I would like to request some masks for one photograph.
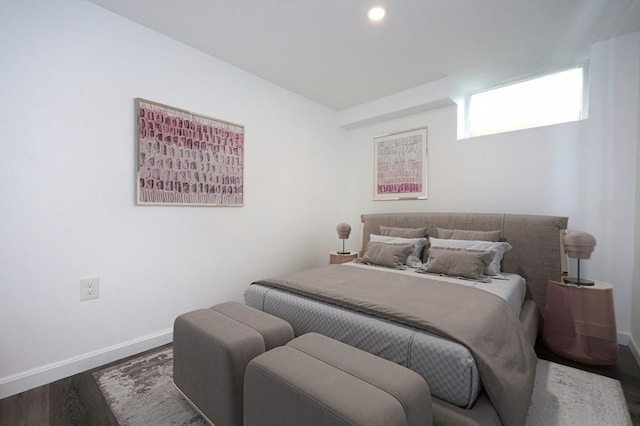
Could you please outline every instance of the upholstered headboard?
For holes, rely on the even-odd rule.
[[[559,280],[563,272],[562,262],[563,252],[561,245],[561,232],[567,229],[568,217],[505,214],[441,213],[426,213],[400,213],[366,214],[361,216],[363,226],[362,233],[362,247],[366,247],[370,234],[379,234],[379,225],[406,228],[427,228],[428,235],[437,236],[437,228],[489,231],[502,230],[501,237],[512,245],[512,250],[506,253],[503,259],[502,268],[504,272],[516,273],[524,277],[527,283],[527,297],[534,300],[543,316],[545,311],[547,284],[549,279]]]

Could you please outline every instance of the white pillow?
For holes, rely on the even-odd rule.
[[[429,240],[431,247],[453,248],[460,249],[483,250],[490,250],[495,252],[495,256],[486,269],[486,274],[490,276],[501,275],[501,262],[505,253],[513,248],[508,242],[492,242],[488,241],[466,240],[443,239],[433,238],[429,238]]]
[[[420,259],[423,249],[427,243],[427,238],[407,238],[386,236],[371,234],[369,241],[371,242],[375,242],[391,244],[413,244],[413,251],[407,258],[405,264],[410,267],[415,268],[423,267],[423,265]]]

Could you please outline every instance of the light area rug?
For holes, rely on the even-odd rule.
[[[93,375],[106,401],[120,426],[177,425],[207,425],[206,421],[187,403],[173,384],[172,379],[173,356],[172,347],[168,347],[152,352],[128,360],[116,365],[97,371]]]
[[[121,426],[174,425],[205,425],[205,421],[182,397],[172,383],[172,365],[173,355],[171,346],[136,357],[96,372],[94,376],[112,412]],[[619,381],[539,359],[533,395],[526,426],[604,426],[626,426],[632,424],[630,416]]]
[[[622,426],[633,425],[620,382],[614,379],[558,364],[542,360],[538,360],[533,394],[526,426],[546,426],[550,425],[575,426]]]

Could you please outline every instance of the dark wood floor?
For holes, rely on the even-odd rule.
[[[92,374],[92,373],[125,360],[119,360],[114,362],[16,395],[0,400],[0,426],[119,426],[108,406]],[[137,354],[125,359],[133,358],[142,355]],[[156,351],[160,348],[155,348],[146,352]]]
[[[70,425],[117,426],[118,424],[108,407],[92,375],[92,370],[7,398],[0,400],[0,426],[66,426]],[[634,426],[640,426],[640,368],[627,347],[620,345],[620,356],[615,366],[599,367],[583,365],[559,358],[547,350],[540,342],[535,348],[539,358],[567,365],[617,379],[621,382]]]
[[[108,425],[119,426],[105,402],[91,373],[85,372],[5,399],[0,400],[0,425],[7,426],[86,425]]]

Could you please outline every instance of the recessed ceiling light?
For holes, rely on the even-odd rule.
[[[382,20],[385,16],[386,15],[386,11],[383,7],[377,6],[372,8],[371,8],[368,13],[368,18],[372,21],[378,21]]]

